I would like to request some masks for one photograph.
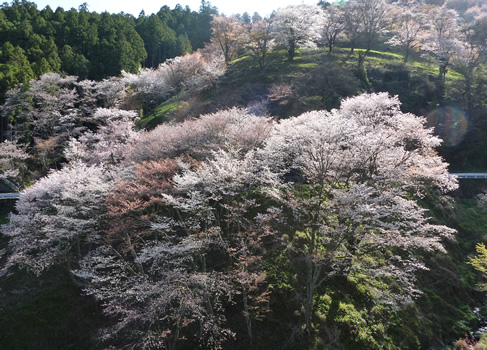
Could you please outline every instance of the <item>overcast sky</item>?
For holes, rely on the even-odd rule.
[[[142,9],[147,15],[157,12],[162,6],[166,5],[173,9],[177,3],[184,7],[187,5],[194,11],[198,11],[202,0],[164,0],[160,1],[150,0],[128,0],[130,1],[117,0],[34,0],[39,10],[49,5],[54,11],[58,6],[68,10],[72,8],[77,8],[84,2],[87,2],[89,11],[94,11],[99,13],[105,11],[112,13],[118,13],[123,12],[132,14],[137,17]],[[251,15],[256,12],[263,16],[271,14],[273,10],[293,4],[293,5],[305,3],[308,4],[316,4],[319,0],[214,0],[209,2],[218,8],[219,12],[227,15],[247,12]]]

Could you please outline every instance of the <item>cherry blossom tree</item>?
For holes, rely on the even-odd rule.
[[[108,212],[105,240],[122,255],[131,255],[134,259],[137,255],[136,250],[151,233],[151,220],[160,207],[164,205],[163,194],[170,194],[174,192],[174,187],[170,180],[181,169],[175,160],[165,158],[154,161],[147,161],[136,164],[118,178],[106,200],[106,204]]]
[[[129,154],[139,135],[135,130],[135,126],[134,122],[138,117],[136,112],[113,109],[108,109],[100,108],[94,114],[92,119],[100,126],[96,132],[88,130],[79,137],[70,140],[64,153],[66,158],[70,161],[81,161],[89,165],[95,165],[115,166],[122,162],[127,154]]]
[[[265,311],[258,308],[268,301],[264,274],[258,269],[259,261],[251,252],[259,246],[259,237],[269,233],[269,223],[275,215],[261,213],[258,223],[243,217],[255,207],[255,200],[248,198],[254,193],[253,186],[271,181],[275,177],[264,169],[257,171],[254,148],[261,147],[272,126],[268,118],[249,115],[244,110],[234,109],[209,115],[178,125],[161,126],[153,132],[154,138],[165,144],[155,153],[131,157],[134,167],[125,171],[113,187],[106,200],[107,214],[102,244],[82,259],[75,274],[85,285],[85,292],[104,302],[106,315],[117,320],[116,324],[101,335],[108,345],[120,341],[133,346],[150,346],[156,348],[175,348],[176,344],[187,341],[205,348],[220,348],[222,343],[234,334],[225,326],[224,309],[234,294],[242,294],[242,310],[250,341],[253,337],[252,322],[261,318]],[[226,273],[221,273],[221,266],[227,259],[233,262]],[[144,136],[133,152],[144,146]],[[200,157],[201,161],[190,158],[196,155]]]
[[[171,195],[164,195],[165,199],[184,214],[191,213],[191,219],[198,218],[197,222],[204,222],[204,227],[213,232],[219,232],[223,244],[226,248],[226,254],[233,258],[234,267],[229,276],[233,281],[237,292],[241,292],[244,319],[250,344],[253,340],[253,322],[265,314],[269,296],[267,290],[262,287],[266,285],[266,277],[260,264],[262,244],[276,233],[274,223],[279,221],[280,210],[260,202],[257,193],[261,193],[263,200],[267,191],[272,189],[279,182],[277,175],[269,171],[256,156],[256,152],[250,151],[243,154],[237,150],[232,150],[215,152],[213,157],[194,169],[188,169],[173,179],[178,190],[188,195],[177,198]],[[196,225],[192,224],[187,229]]]
[[[128,173],[117,181],[106,201],[107,211],[105,234],[98,247],[92,250],[82,259],[74,275],[85,284],[84,291],[103,303],[105,315],[114,320],[114,325],[100,332],[101,340],[110,345],[176,349],[178,344],[185,342],[204,348],[220,349],[222,343],[234,335],[225,325],[224,309],[233,295],[231,281],[205,260],[211,248],[214,254],[223,247],[219,242],[220,235],[198,226],[198,219],[189,216],[188,211],[195,209],[175,207],[164,198],[171,195],[180,196],[171,179],[181,169],[175,160],[166,159],[138,164],[132,174]]]
[[[417,250],[443,250],[441,243],[443,237],[451,237],[454,230],[430,223],[425,213],[409,195],[421,195],[424,186],[437,186],[445,190],[456,189],[456,182],[447,175],[446,164],[432,149],[440,144],[440,140],[432,135],[432,131],[424,128],[425,122],[422,118],[400,112],[398,99],[382,93],[361,96],[344,100],[340,110],[312,112],[280,122],[266,142],[265,153],[269,160],[269,166],[284,175],[294,173],[295,185],[288,184],[284,193],[276,197],[292,214],[288,234],[298,256],[297,261],[304,261],[305,277],[304,315],[307,332],[312,333],[313,300],[317,287],[335,276],[348,275],[356,271],[384,281],[388,278],[394,278],[399,284],[377,292],[379,299],[406,302],[419,293],[414,287],[414,271],[425,267],[417,259]],[[391,247],[402,254],[388,254]]]
[[[140,68],[137,74],[130,73],[123,71],[122,74],[122,82],[128,87],[133,89],[136,96],[144,102],[148,104],[157,104],[163,101],[169,97],[174,87],[167,83],[163,66],[161,65],[157,69]]]
[[[428,14],[430,21],[430,28],[429,33],[422,48],[425,51],[435,59],[439,67],[439,77],[443,85],[444,83],[447,69],[451,62],[451,58],[457,50],[459,42],[458,41],[458,29],[457,20],[458,14],[453,10],[443,7],[434,7]]]
[[[26,161],[30,156],[25,152],[25,148],[11,141],[6,140],[0,144],[0,177],[9,179],[15,182],[17,187],[23,188],[25,175],[27,170]]]
[[[111,181],[99,166],[90,167],[80,163],[76,163],[59,171],[53,171],[48,176],[41,179],[22,193],[16,205],[16,213],[10,213],[9,223],[2,226],[2,231],[10,240],[9,245],[12,252],[7,263],[3,269],[4,274],[12,265],[19,265],[28,269],[39,275],[55,264],[63,266],[70,272],[72,263],[77,261],[81,256],[81,246],[83,242],[94,242],[100,232],[99,217],[104,211],[104,198],[108,192]]]
[[[234,335],[229,329],[225,328],[224,305],[232,295],[232,289],[224,277],[217,273],[198,272],[196,267],[200,254],[204,254],[204,241],[200,240],[183,239],[177,243],[160,243],[140,249],[140,254],[135,263],[144,267],[144,272],[136,272],[130,261],[124,259],[111,248],[103,246],[90,252],[81,262],[80,270],[75,271],[76,276],[88,284],[84,292],[103,302],[105,315],[115,320],[115,325],[100,332],[100,337],[103,343],[122,348],[176,349],[182,343],[193,348],[222,349],[222,344]]]
[[[467,109],[471,111],[473,107],[472,85],[475,80],[476,71],[485,58],[487,51],[487,43],[485,39],[480,33],[482,33],[482,22],[487,23],[487,16],[485,13],[481,13],[469,21],[464,21],[459,28],[458,39],[458,43],[456,49],[452,55],[451,63],[458,72],[463,75],[465,82],[465,97]]]
[[[397,12],[394,16],[393,26],[395,34],[392,38],[387,41],[387,44],[394,46],[399,46],[404,48],[404,62],[407,63],[411,52],[413,50],[419,49],[427,33],[428,27],[427,17],[425,13],[421,12],[419,6],[412,7],[396,7]]]
[[[104,155],[106,148],[102,141],[110,138],[110,124],[134,119],[134,113],[101,109],[95,115],[108,129],[101,128],[86,142],[82,157],[92,166],[77,162],[74,150],[72,162],[62,170],[52,172],[23,193],[9,223],[2,228],[10,239],[11,255],[3,273],[16,263],[39,274],[54,264],[61,264],[71,271],[85,293],[97,299],[111,322],[100,333],[100,339],[107,347],[128,348],[175,349],[179,346],[190,348],[221,349],[236,335],[228,315],[237,312],[250,346],[259,331],[255,325],[267,312],[271,297],[265,260],[269,261],[271,252],[288,255],[300,273],[296,277],[296,299],[303,303],[305,329],[310,335],[313,330],[314,299],[320,287],[337,276],[366,276],[369,281],[379,281],[382,287],[370,282],[371,297],[392,304],[406,303],[419,294],[415,287],[415,271],[425,268],[419,256],[426,251],[443,251],[442,239],[451,237],[453,230],[432,223],[417,202],[428,185],[447,191],[456,188],[456,181],[447,174],[447,165],[433,150],[441,143],[425,125],[424,119],[401,111],[398,99],[379,92],[346,99],[339,110],[309,112],[297,117],[276,122],[269,118],[252,115],[241,109],[222,111],[178,124],[163,125],[140,136],[127,156],[125,149],[119,166],[106,167],[106,156],[97,161],[85,156],[91,148]]]
[[[12,90],[8,92],[6,101],[1,108],[2,115],[13,120],[12,127],[12,133],[9,137],[14,140],[34,147],[36,155],[46,172],[52,167],[59,166],[63,150],[69,137],[77,135],[84,129],[82,122],[85,116],[76,107],[80,100],[76,90],[76,76],[63,76],[57,73],[48,73],[43,75],[37,80],[31,80],[28,86]]]
[[[248,32],[246,22],[241,21],[234,16],[228,17],[214,15],[211,23],[212,29],[212,36],[211,40],[219,46],[225,59],[225,63],[228,63],[237,56],[239,48],[242,47]]]
[[[248,37],[245,46],[246,50],[250,51],[252,55],[257,61],[261,70],[265,69],[266,63],[267,53],[273,49],[275,45],[274,36],[271,30],[271,26],[269,20],[260,20],[252,23]]]
[[[270,118],[252,115],[241,109],[235,108],[201,116],[200,118],[177,124],[164,124],[141,136],[129,159],[138,162],[146,160],[157,160],[163,158],[173,158],[185,154],[197,159],[203,159],[211,155],[212,150],[232,148],[237,148],[243,150],[249,150],[262,144],[272,128]]]
[[[77,77],[63,77],[56,73],[49,73],[41,76],[39,80],[31,80],[28,87],[20,89],[20,88],[13,89],[7,93],[6,101],[1,108],[3,117],[13,118],[12,134],[10,138],[28,143],[34,138],[46,139],[72,127],[71,118],[67,117],[75,114],[73,107],[77,100],[73,84]]]
[[[287,48],[289,61],[293,61],[295,54],[295,50],[301,47],[314,47],[316,42],[320,37],[321,22],[323,17],[321,8],[315,5],[309,5],[304,4],[300,5],[291,5],[284,8],[281,8],[274,12],[271,18],[272,30],[275,34],[276,41],[280,44]]]
[[[333,6],[328,6],[324,11],[324,15],[322,31],[321,33],[322,39],[328,48],[329,52],[331,53],[339,38],[344,35],[345,27],[345,20],[342,8]]]
[[[105,126],[103,118],[95,117],[98,105],[119,104],[123,98],[124,92],[119,89],[120,85],[113,80],[100,82],[86,81],[77,82],[77,76],[65,76],[55,73],[49,73],[41,76],[38,81],[32,80],[29,87],[11,90],[5,103],[1,108],[2,115],[13,117],[14,121],[12,139],[27,144],[34,159],[38,160],[46,172],[53,167],[59,168],[64,160],[64,151],[70,139],[80,137],[81,134],[94,131],[98,126]]]
[[[169,60],[159,65],[157,69],[147,69],[141,68],[137,74],[122,72],[122,81],[127,87],[131,87],[134,91],[134,95],[150,106],[158,104],[173,95],[183,90],[190,91],[197,90],[208,85],[214,84],[225,71],[225,65],[218,55],[209,60],[204,58],[202,54],[197,52]]]
[[[362,17],[363,15],[360,7],[358,1],[347,1],[343,8],[344,21],[345,29],[345,33],[350,42],[351,47],[350,50],[350,55],[354,53],[356,43],[360,36],[362,32]]]
[[[366,51],[368,52],[372,48],[372,44],[379,34],[385,29],[389,22],[389,18],[390,8],[385,0],[359,0],[361,1],[350,0],[357,2],[357,5],[361,14],[362,25],[361,30],[366,42]]]
[[[80,108],[85,108],[90,106],[94,106],[94,108],[87,110],[88,114],[92,114],[93,110],[97,107],[110,108],[119,108],[123,103],[127,95],[127,88],[124,83],[123,80],[118,77],[111,77],[100,81],[83,80],[76,83],[80,90],[82,101]]]
[[[265,311],[256,308],[266,303],[265,276],[257,270],[258,260],[253,250],[261,244],[258,238],[269,234],[270,223],[278,213],[256,213],[255,186],[271,186],[277,178],[264,168],[260,169],[254,152],[243,153],[236,149],[217,151],[208,161],[188,163],[188,159],[150,161],[136,165],[135,178],[131,176],[117,184],[107,202],[109,222],[105,244],[89,253],[81,262],[75,275],[87,284],[85,292],[104,302],[106,315],[118,320],[114,326],[102,333],[102,339],[110,343],[120,341],[131,346],[175,349],[178,343],[185,341],[205,348],[220,349],[224,341],[233,336],[233,332],[225,326],[224,308],[237,292],[242,294],[243,313],[250,340],[252,339],[252,320],[261,318]],[[224,273],[222,267],[227,259],[233,260],[234,268]]]
[[[358,65],[357,69],[361,79],[364,83],[368,84],[367,76],[364,63],[366,57],[371,49],[372,44],[380,33],[384,31],[389,21],[390,7],[385,0],[350,0],[344,8],[345,15],[345,26],[347,34],[351,43],[351,49],[350,54],[354,53],[355,42],[361,37],[365,38],[366,47],[366,51],[359,51],[358,56]]]
[[[207,60],[200,52],[197,52],[192,54],[178,57],[166,61],[164,66],[169,84],[179,90],[193,91],[213,84],[225,73],[225,66],[219,56]]]

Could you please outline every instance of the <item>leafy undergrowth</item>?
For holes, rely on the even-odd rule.
[[[453,342],[479,327],[479,321],[472,311],[474,307],[482,305],[483,293],[478,292],[475,287],[479,280],[471,265],[466,264],[468,256],[475,254],[475,243],[487,241],[487,215],[478,207],[475,199],[469,198],[443,199],[435,193],[430,193],[422,204],[429,209],[435,223],[446,224],[458,230],[455,239],[445,243],[447,253],[432,253],[423,257],[429,270],[423,271],[418,277],[417,286],[423,293],[414,302],[398,309],[391,305],[373,302],[371,297],[376,290],[387,291],[377,278],[372,278],[359,274],[353,274],[346,278],[334,278],[324,286],[314,301],[316,308],[314,328],[316,333],[305,347],[312,349],[452,349]],[[293,323],[287,312],[295,306],[291,297],[295,291],[292,287],[301,276],[284,254],[270,261],[268,269],[272,282],[271,289],[276,302],[272,308],[274,313],[263,322],[262,333],[267,329],[276,329],[273,334],[267,334],[265,346],[269,346],[278,339],[287,339],[288,349],[303,349],[302,339],[305,337],[300,329],[288,329],[284,331],[278,331],[278,319],[282,324]],[[486,311],[486,307],[481,307],[481,312]]]
[[[403,319],[405,325],[413,330],[423,346],[431,346],[458,339],[478,327],[479,321],[472,311],[475,306],[481,306],[484,298],[484,293],[477,291],[476,286],[479,278],[472,266],[467,264],[468,256],[475,255],[475,243],[487,241],[487,216],[483,210],[477,206],[477,201],[473,198],[467,198],[443,199],[433,194],[424,202],[436,222],[444,223],[458,231],[454,239],[445,243],[447,254],[437,254],[425,257],[429,270],[422,273],[419,277],[419,285],[424,295],[414,304],[413,309],[417,317]]]

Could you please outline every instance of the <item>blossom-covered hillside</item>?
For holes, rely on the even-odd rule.
[[[351,0],[338,5],[302,5],[279,9],[269,18],[212,16],[212,38],[202,50],[98,81],[51,71],[8,91],[0,110],[3,142],[0,146],[0,175],[22,190],[13,211],[2,216],[0,243],[0,310],[0,342],[8,349],[265,349],[412,349],[436,347],[459,338],[457,346],[483,346],[467,334],[482,322],[483,307],[474,312],[481,299],[474,268],[483,272],[482,240],[486,238],[485,183],[460,182],[450,174],[448,160],[455,169],[478,170],[485,161],[483,113],[487,110],[485,95],[485,7],[478,4],[458,14],[452,1],[444,5],[376,0]]]

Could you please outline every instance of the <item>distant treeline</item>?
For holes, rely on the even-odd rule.
[[[89,12],[86,2],[77,9],[66,10],[60,7],[54,10],[48,6],[40,11],[34,2],[14,0],[11,4],[3,3],[0,7],[0,102],[4,99],[5,92],[20,83],[25,83],[47,72],[62,72],[85,79],[100,79],[110,76],[119,75],[121,71],[134,72],[140,67],[156,67],[166,59],[183,55],[201,47],[210,40],[212,15],[219,13],[210,3],[203,0],[198,12],[177,5],[173,10],[164,5],[156,14],[146,15],[143,10],[138,17],[123,13],[117,14]]]

